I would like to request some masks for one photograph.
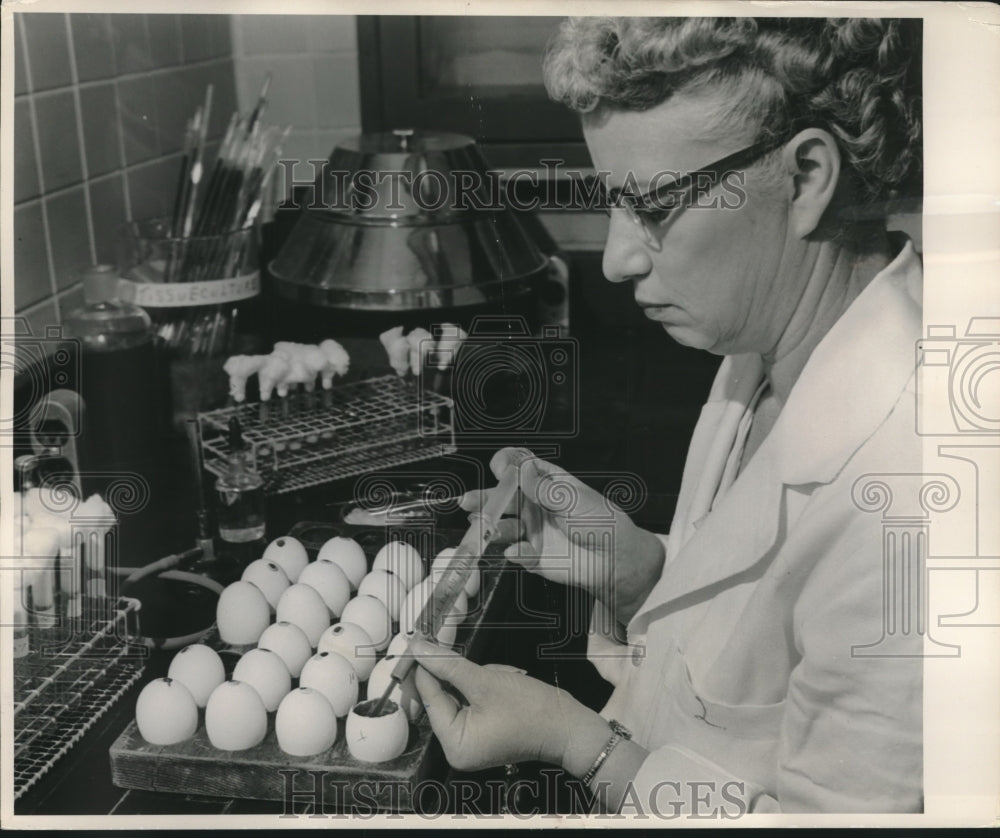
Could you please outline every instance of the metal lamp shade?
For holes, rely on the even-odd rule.
[[[502,206],[496,194],[491,194],[487,163],[475,141],[463,135],[402,131],[358,136],[336,147],[316,183],[313,205],[305,209],[269,270],[275,292],[288,299],[320,306],[379,311],[431,309],[487,304],[529,291],[533,280],[546,268],[547,259],[515,214]]]

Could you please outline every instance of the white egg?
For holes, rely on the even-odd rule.
[[[393,656],[397,657],[406,652],[411,638],[413,636],[413,632],[408,633],[400,632],[394,636],[385,653],[386,657]]]
[[[357,624],[363,628],[372,640],[377,651],[385,650],[392,636],[392,622],[386,606],[378,599],[372,596],[359,594],[347,604],[343,611],[341,622]]]
[[[339,566],[348,578],[352,586],[352,590],[356,590],[368,569],[366,556],[360,545],[353,539],[336,536],[324,543],[318,552],[317,560],[331,562]]]
[[[248,564],[241,577],[242,581],[247,581],[259,588],[264,595],[271,608],[275,608],[281,595],[289,586],[290,582],[284,570],[274,562],[263,559],[258,559]]]
[[[137,700],[135,717],[141,737],[150,744],[160,746],[172,745],[183,741],[194,735],[198,726],[198,709],[194,698],[184,684],[168,677],[153,680],[144,687]]]
[[[404,633],[414,630],[425,605],[433,594],[433,582],[429,577],[413,589],[407,597],[401,610],[399,625],[400,631]],[[444,620],[436,636],[436,640],[443,645],[449,646],[453,645],[457,636],[459,621],[454,608]],[[464,591],[459,597],[458,606],[464,598]]]
[[[370,595],[380,600],[386,607],[392,621],[398,620],[401,607],[407,593],[404,585],[398,576],[388,571],[379,569],[371,571],[362,581],[358,589],[358,595]]]
[[[279,600],[276,611],[276,620],[293,623],[301,628],[308,638],[310,645],[314,648],[323,632],[330,626],[330,614],[325,602],[318,592],[307,584],[294,583],[284,592]]]
[[[255,643],[270,622],[271,611],[264,594],[253,584],[243,581],[237,581],[226,587],[220,595],[216,610],[217,624],[220,636],[224,642],[234,645],[245,645]]]
[[[336,716],[340,718],[345,717],[353,705],[357,703],[360,683],[353,665],[343,656],[337,652],[324,651],[316,654],[307,661],[300,676],[300,686],[313,688],[325,696],[330,703]]]
[[[206,706],[205,717],[206,732],[212,745],[219,750],[232,751],[246,750],[262,743],[267,731],[267,711],[257,691],[250,684],[232,680],[220,684],[211,695]]]
[[[377,652],[370,636],[364,629],[355,624],[342,621],[331,626],[321,637],[317,649],[321,653],[325,651],[338,653],[350,662],[358,676],[359,681],[366,681],[377,661]]]
[[[225,668],[221,659],[217,652],[209,646],[200,643],[186,646],[175,654],[168,669],[167,677],[178,681],[188,688],[199,708],[204,708],[213,690],[225,680]]]
[[[409,736],[409,724],[406,716],[400,707],[394,701],[387,702],[382,715],[373,718],[370,714],[377,700],[369,700],[355,706],[348,715],[345,727],[345,735],[350,753],[356,760],[372,763],[385,762],[400,756],[406,749]]]
[[[405,678],[393,688],[388,697],[402,708],[409,721],[413,722],[417,721],[423,712],[423,701],[417,689],[415,679],[415,669],[410,669]],[[388,655],[377,663],[369,678],[367,686],[367,694],[369,699],[375,699],[380,698],[392,680],[392,673],[400,658]]]
[[[291,689],[291,676],[287,667],[281,657],[270,649],[256,648],[248,651],[238,660],[233,672],[233,679],[248,684],[256,690],[268,712],[274,712],[284,697]]]
[[[275,721],[275,731],[279,746],[285,753],[295,756],[313,756],[331,748],[336,740],[337,720],[329,701],[317,690],[306,687],[300,687],[286,695],[278,709]]]
[[[269,626],[262,634],[258,642],[258,648],[267,649],[277,654],[285,664],[292,678],[297,678],[306,662],[312,654],[312,648],[306,635],[298,626],[288,622],[279,621]]]
[[[413,546],[398,540],[392,540],[382,547],[376,555],[373,565],[373,570],[386,570],[395,574],[401,579],[408,592],[425,577],[426,573],[420,553]]]
[[[431,568],[431,577],[438,578],[434,575],[443,571],[448,565],[455,552],[455,548],[444,548],[437,556],[432,563]],[[465,584],[464,589],[466,596],[470,599],[476,596],[480,590],[481,582],[481,573],[477,565],[472,570]]]
[[[308,555],[304,546],[295,538],[288,536],[283,536],[272,541],[265,550],[262,558],[267,561],[271,561],[279,565],[283,570],[291,583],[297,582],[299,575],[308,563]]]
[[[351,596],[351,583],[341,568],[332,562],[322,561],[310,563],[300,574],[299,583],[308,585],[316,590],[324,601],[328,609],[335,618],[339,618]]]
[[[468,598],[463,587],[459,593],[454,602],[449,612],[447,622],[452,624],[459,625],[465,620],[468,612]],[[433,591],[441,575],[440,571],[436,576],[432,574],[421,584],[426,584],[429,591]]]

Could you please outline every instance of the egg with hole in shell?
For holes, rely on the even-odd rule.
[[[250,684],[232,680],[221,683],[211,694],[205,710],[205,728],[210,742],[217,749],[228,751],[239,751],[254,747],[262,742],[267,732],[267,711],[257,691]]]
[[[289,622],[279,621],[269,626],[262,634],[258,642],[258,648],[267,649],[277,654],[284,663],[291,677],[298,678],[305,663],[312,654],[312,648],[307,637],[300,627]]]
[[[137,727],[142,738],[151,745],[164,746],[176,744],[192,737],[198,729],[198,707],[189,689],[179,681],[167,677],[153,680],[144,687],[137,700],[135,716]]]
[[[351,597],[351,587],[349,579],[339,566],[331,562],[319,561],[310,564],[301,572],[299,579],[299,584],[305,584],[315,589],[320,595],[333,617],[339,618]]]
[[[257,559],[249,564],[242,573],[241,579],[254,585],[263,593],[270,607],[274,610],[281,595],[291,584],[283,569],[274,562],[263,559]]]
[[[355,706],[348,715],[345,727],[345,735],[349,751],[354,758],[365,762],[374,763],[385,762],[396,758],[405,751],[409,736],[409,723],[403,710],[392,700],[387,701],[378,716],[372,715],[378,699],[370,699]]]
[[[401,610],[399,625],[400,631],[404,633],[414,630],[425,604],[429,601],[433,591],[432,579],[428,578],[414,588],[407,597]],[[458,627],[461,621],[459,617],[464,604],[465,597],[464,592],[459,594],[459,598],[456,604],[459,608],[453,607],[444,619],[436,636],[437,642],[443,645],[452,646],[457,636]]]
[[[323,543],[317,555],[317,561],[331,562],[340,567],[351,583],[352,591],[356,590],[368,570],[367,559],[362,548],[354,539],[336,536]]]
[[[373,564],[373,570],[386,570],[393,573],[400,578],[408,592],[425,577],[426,573],[421,555],[413,546],[398,540],[391,540],[376,554]]]
[[[382,651],[387,647],[392,635],[392,622],[386,606],[376,597],[358,594],[345,607],[340,622],[353,623],[362,627],[372,640],[377,651]]]
[[[283,570],[291,583],[297,582],[299,575],[308,563],[308,554],[303,544],[294,537],[282,536],[269,543],[264,552],[262,558],[266,561],[271,561],[280,566]]]
[[[444,548],[433,561],[431,567],[431,575],[436,581],[437,577],[448,565],[455,552],[456,548]],[[472,569],[464,587],[465,595],[470,599],[476,596],[480,590],[481,582],[481,574],[477,563]]]
[[[400,632],[394,636],[385,653],[385,657],[393,656],[398,657],[406,652],[408,648],[410,639],[416,634],[412,631],[406,633]]]
[[[286,695],[278,709],[275,721],[275,731],[279,746],[283,752],[293,756],[313,756],[331,748],[336,740],[337,720],[333,709],[326,697],[318,691],[309,687],[299,687]]]
[[[401,683],[397,683],[389,694],[389,698],[401,707],[410,722],[414,722],[418,720],[424,709],[423,701],[416,687],[414,666],[407,674]],[[379,698],[392,681],[392,671],[399,661],[398,657],[388,655],[377,663],[369,678],[367,688],[367,694],[369,698]]]
[[[221,639],[226,643],[234,645],[246,645],[255,643],[270,623],[271,610],[263,593],[254,585],[249,582],[237,581],[227,586],[220,595],[216,610],[217,625]]]
[[[353,705],[357,703],[360,683],[353,665],[339,653],[327,651],[317,653],[307,661],[300,676],[300,686],[313,688],[325,696],[330,703],[336,716],[340,718],[345,717]]]
[[[398,620],[401,607],[407,593],[403,582],[394,574],[388,571],[379,569],[372,571],[364,577],[358,589],[358,595],[370,595],[380,600],[386,607],[392,621]]]
[[[248,684],[256,690],[268,712],[274,712],[284,697],[292,688],[291,676],[286,665],[280,656],[270,649],[254,648],[243,654],[233,670],[233,680],[237,680]]]
[[[321,637],[316,650],[321,653],[326,651],[339,653],[355,668],[359,681],[366,681],[377,661],[377,653],[371,638],[363,628],[355,624],[342,621],[331,626]]]
[[[225,680],[225,667],[217,652],[206,644],[197,643],[184,647],[175,654],[169,666],[167,676],[184,684],[192,694],[198,707],[204,708],[213,690]]]
[[[330,614],[325,602],[318,592],[310,586],[302,583],[294,583],[284,592],[279,600],[276,611],[276,620],[292,623],[300,627],[307,637],[311,646],[315,648],[320,636],[330,625]]]

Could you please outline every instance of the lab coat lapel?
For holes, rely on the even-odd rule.
[[[653,609],[748,569],[761,559],[774,544],[780,519],[779,510],[783,487],[775,477],[773,460],[767,455],[762,446],[739,478],[706,518],[694,528],[689,537],[672,562],[667,565],[658,583],[633,619],[632,625],[636,627],[642,617]]]
[[[728,387],[735,397],[721,402],[696,431],[683,480],[698,484],[688,507],[679,507],[671,531],[668,559],[662,576],[629,625],[635,634],[643,632],[643,617],[656,608],[751,568],[775,545],[785,486],[827,483],[835,478],[844,464],[885,419],[913,372],[913,351],[921,329],[919,259],[908,241],[894,262],[874,280],[816,349],[774,428],[728,492],[712,507],[712,486],[717,487],[725,461],[720,452],[731,449],[739,419],[738,405],[746,406],[753,370],[745,358],[727,359],[713,388],[713,396],[725,392],[723,374],[741,370],[739,388]],[[871,322],[879,322],[879,329],[870,329]]]
[[[725,538],[727,532],[725,520],[720,528],[719,519],[730,502],[725,501],[713,512],[716,494],[740,425],[762,377],[762,367],[758,356],[729,356],[723,361],[692,438],[682,480],[682,486],[668,541],[666,569],[635,617],[669,599],[673,599],[699,586],[709,574],[728,574],[739,570],[748,544],[758,538],[750,536],[750,528],[760,521],[760,516],[747,521],[728,519],[728,535],[736,544],[716,545],[709,542],[713,539]],[[692,556],[705,555],[697,545],[704,545],[704,549],[721,549],[728,560],[713,568],[706,563],[694,564]],[[742,519],[738,506],[733,510]],[[689,546],[692,541],[696,545],[693,551]]]

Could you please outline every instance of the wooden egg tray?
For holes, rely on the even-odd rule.
[[[362,763],[349,754],[344,735],[345,719],[338,719],[338,736],[331,749],[311,757],[291,757],[280,750],[274,731],[274,713],[269,714],[268,732],[263,741],[254,748],[236,752],[220,751],[210,744],[203,725],[205,711],[200,711],[202,723],[193,738],[172,746],[154,746],[143,740],[133,719],[110,748],[112,779],[116,786],[132,789],[266,800],[290,800],[294,791],[298,800],[310,798],[317,783],[323,783],[323,802],[331,809],[347,809],[356,806],[383,811],[415,811],[414,791],[422,780],[442,777],[447,767],[425,714],[411,725],[407,748],[398,758],[382,763]],[[391,538],[407,541],[417,548],[428,563],[443,548],[457,545],[464,533],[417,524],[398,528],[367,527],[307,522],[297,524],[289,534],[301,540],[313,561],[320,546],[334,535],[354,538],[364,548],[370,567],[376,553]],[[456,648],[475,661],[486,643],[481,627],[505,598],[501,561],[483,564],[480,594],[470,600],[470,613],[457,632]],[[223,643],[215,632],[206,640],[220,653],[229,673],[240,655],[253,646],[235,647]]]

